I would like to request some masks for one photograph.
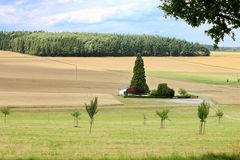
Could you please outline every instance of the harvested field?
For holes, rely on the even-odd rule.
[[[92,99],[92,97],[98,97],[99,99],[99,105],[119,105],[123,104],[116,99],[112,96],[113,95],[107,94],[79,93],[48,93],[44,92],[40,93],[36,92],[0,92],[0,106],[6,106],[22,107],[26,108],[31,107],[42,107],[40,108],[47,107],[64,107],[65,109],[70,108],[78,108],[79,106],[83,106],[84,104],[90,102],[88,101]]]
[[[68,106],[76,105],[77,103],[81,104],[86,101],[90,97],[84,98],[83,94],[93,94],[107,95],[108,98],[102,97],[103,105],[120,104],[114,97],[118,92],[118,88],[127,86],[130,82],[132,69],[135,57],[106,57],[102,58],[70,57],[38,57],[10,52],[0,51],[0,89],[1,97],[10,93],[14,93],[8,101],[1,102],[7,105],[20,106],[24,104],[20,97],[28,96],[29,99],[35,99],[36,104],[32,106],[43,106],[43,101],[37,101],[37,96],[48,95],[44,102],[46,106],[54,106],[61,104]],[[194,93],[204,97],[208,97],[221,104],[240,104],[240,90],[237,85],[232,86],[223,84],[219,85],[196,81],[191,80],[191,75],[201,73],[205,79],[208,74],[217,76],[226,74],[233,75],[240,73],[240,58],[239,53],[214,53],[212,57],[144,57],[146,71],[160,73],[153,75],[149,74],[147,78],[148,83],[151,88],[156,88],[158,83],[166,82],[175,89],[184,88]],[[190,77],[189,82],[184,79],[172,77],[167,75],[164,78],[162,71],[172,73],[176,72],[185,74],[186,72]],[[68,95],[65,100],[64,95]],[[74,95],[75,99],[69,95]],[[11,102],[14,98],[15,102]],[[76,72],[76,65],[77,67],[77,75]]]

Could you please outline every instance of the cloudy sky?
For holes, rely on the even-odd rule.
[[[160,0],[0,0],[0,30],[8,31],[17,30],[39,30],[59,32],[64,31],[92,32],[105,33],[139,34],[156,34],[164,36],[173,37],[206,44],[211,44],[214,42],[204,34],[204,30],[210,26],[206,25],[197,28],[193,28],[189,26],[184,22],[180,20],[176,20],[172,18],[164,19],[164,13],[156,7],[160,4]],[[237,39],[235,42],[228,38],[219,45],[224,46],[240,46],[240,30],[236,31]]]

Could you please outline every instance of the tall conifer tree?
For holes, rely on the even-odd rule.
[[[136,88],[139,89],[143,91],[144,92],[140,94],[145,94],[149,92],[149,88],[146,82],[146,79],[144,66],[144,62],[140,54],[138,54],[136,59],[135,61],[135,65],[133,71],[133,76],[132,78],[130,87],[132,88]]]

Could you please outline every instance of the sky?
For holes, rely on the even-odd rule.
[[[207,25],[204,25],[197,28],[192,28],[183,21],[172,18],[165,18],[164,13],[161,9],[158,8],[161,0],[0,0],[0,30],[6,31],[41,30],[52,32],[61,32],[65,31],[72,32],[87,32],[108,33],[131,34],[151,34],[169,37],[173,37],[203,44],[213,44],[213,41],[203,32],[211,26]],[[240,30],[236,30],[236,41],[234,41],[230,38],[226,38],[223,43],[222,41],[219,46],[235,46],[240,47]]]

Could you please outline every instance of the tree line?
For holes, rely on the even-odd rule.
[[[88,33],[68,32],[62,32],[58,33],[50,32],[36,31],[32,32],[28,31],[22,31],[8,32],[0,31],[0,50],[5,50],[40,56],[135,56],[138,52],[143,56],[209,56],[211,52],[207,48],[197,43],[191,43],[184,40],[178,40],[180,39],[162,37],[157,35],[131,35],[109,34]]]

